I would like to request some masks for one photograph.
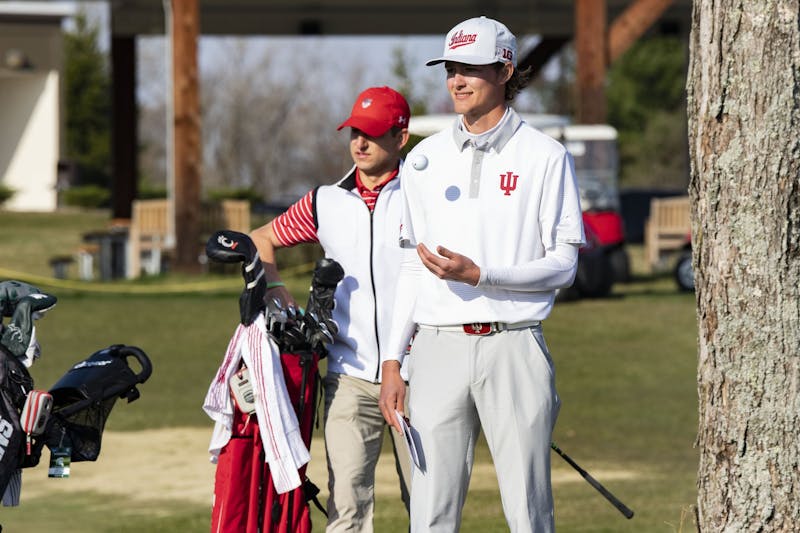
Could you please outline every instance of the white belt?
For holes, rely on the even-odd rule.
[[[469,335],[487,335],[501,331],[525,329],[538,326],[542,323],[537,320],[532,321],[525,321],[513,323],[497,322],[489,322],[438,326],[423,324],[419,324],[419,328],[424,329],[430,329],[439,331],[458,332],[462,332]]]

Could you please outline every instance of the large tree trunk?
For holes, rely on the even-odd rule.
[[[699,339],[699,417],[698,528],[710,532],[796,531],[800,524],[800,265],[800,45],[798,0],[694,1],[688,84],[689,134],[692,171],[690,184]]]

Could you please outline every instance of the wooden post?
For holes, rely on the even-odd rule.
[[[201,164],[200,113],[197,53],[197,41],[199,34],[199,11],[198,0],[172,1],[173,69],[174,127],[174,157],[175,179],[174,193],[175,239],[175,269],[184,272],[197,272],[200,268],[198,257],[200,250],[200,171]]]
[[[608,39],[608,55],[609,63],[612,63],[626,51],[663,13],[675,0],[636,0],[622,13],[617,17],[609,28]]]
[[[112,219],[130,219],[132,203],[137,191],[138,167],[138,123],[135,94],[136,82],[136,44],[134,36],[113,36],[111,40],[112,84]]]
[[[577,122],[589,124],[596,123],[602,123],[606,121],[607,108],[604,90],[607,60],[606,45],[606,0],[575,0],[575,43],[576,47],[578,96],[577,109]]]

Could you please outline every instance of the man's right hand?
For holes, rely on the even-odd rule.
[[[285,286],[275,286],[277,287],[270,288],[265,291],[265,299],[268,306],[273,299],[277,299],[281,307],[285,309],[291,307],[297,308],[297,304],[292,295]]]
[[[405,417],[404,409],[406,386],[400,372],[400,362],[396,360],[388,360],[382,363],[382,379],[379,404],[383,415],[387,423],[397,431],[403,432],[396,418],[395,411],[399,412]]]

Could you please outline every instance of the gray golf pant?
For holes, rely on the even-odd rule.
[[[324,429],[329,478],[328,521],[326,532],[354,532],[371,533],[373,529],[375,470],[380,455],[386,424],[379,407],[380,385],[346,375],[329,372],[324,379],[325,399]],[[395,464],[399,477],[401,497],[406,508],[409,504],[410,460],[406,445],[401,435],[389,428],[394,448]]]
[[[505,517],[512,532],[550,532],[554,530],[553,505],[550,478],[550,442],[560,403],[556,392],[554,368],[539,325],[531,328],[499,332],[484,336],[468,335],[462,332],[420,328],[412,345],[409,364],[410,424],[417,431],[424,458],[423,471],[413,467],[411,491],[411,531],[415,533],[432,532],[458,532],[473,464],[475,442],[482,427],[495,465]]]

